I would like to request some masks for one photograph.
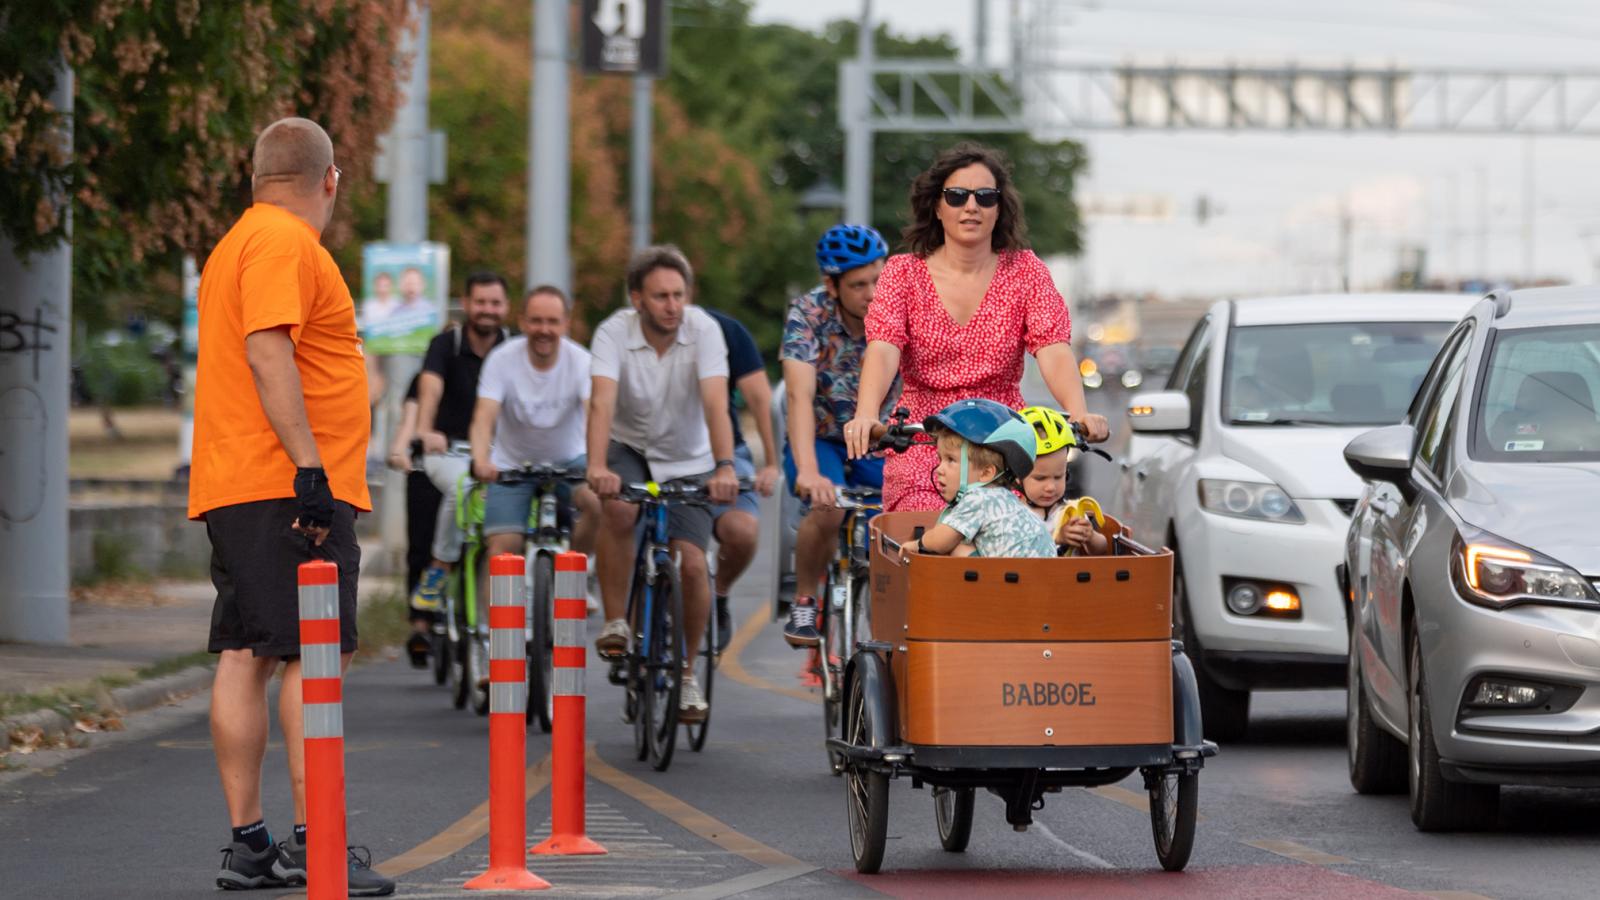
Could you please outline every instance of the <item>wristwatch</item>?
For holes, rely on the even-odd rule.
[[[735,468],[735,462],[731,459],[720,459],[715,462],[714,470],[724,467]]]

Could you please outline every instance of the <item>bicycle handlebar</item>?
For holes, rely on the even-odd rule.
[[[525,465],[518,468],[501,471],[498,476],[498,481],[503,484],[540,483],[552,481],[561,481],[573,484],[583,484],[586,480],[586,470],[546,464],[535,466]]]
[[[643,503],[650,502],[667,504],[704,505],[715,505],[710,497],[708,488],[704,482],[688,481],[674,481],[661,484],[651,482],[625,483],[617,498],[630,503]],[[744,477],[737,479],[740,492],[754,490],[754,479]]]

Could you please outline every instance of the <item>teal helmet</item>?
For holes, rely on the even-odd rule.
[[[969,399],[956,402],[923,420],[924,429],[932,434],[945,431],[958,435],[970,443],[989,447],[999,452],[1005,462],[1007,473],[1019,482],[1031,472],[1036,458],[1037,437],[1033,428],[1019,413],[1000,403],[986,399]]]

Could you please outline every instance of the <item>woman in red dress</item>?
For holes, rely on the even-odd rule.
[[[898,368],[904,383],[903,404],[916,422],[957,400],[982,396],[1018,409],[1025,352],[1034,355],[1050,393],[1072,419],[1083,423],[1091,441],[1104,440],[1109,432],[1105,417],[1088,413],[1077,361],[1069,343],[1071,334],[1069,312],[1044,263],[1025,246],[1026,232],[1021,203],[1002,155],[980,145],[964,142],[945,152],[912,183],[912,223],[902,235],[909,252],[888,258],[865,322],[868,347],[864,358],[854,420],[846,424],[844,435],[851,458],[867,453],[874,416]],[[887,510],[940,510],[945,504],[930,478],[938,459],[932,446],[921,445],[889,459],[884,471],[884,499]]]

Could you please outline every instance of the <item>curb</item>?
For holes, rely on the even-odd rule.
[[[125,714],[143,711],[181,699],[210,686],[214,673],[212,666],[192,666],[177,673],[108,691],[111,708],[104,711]],[[53,738],[73,733],[74,729],[73,719],[57,710],[47,708],[0,720],[0,738],[19,728],[39,728],[48,737]]]

